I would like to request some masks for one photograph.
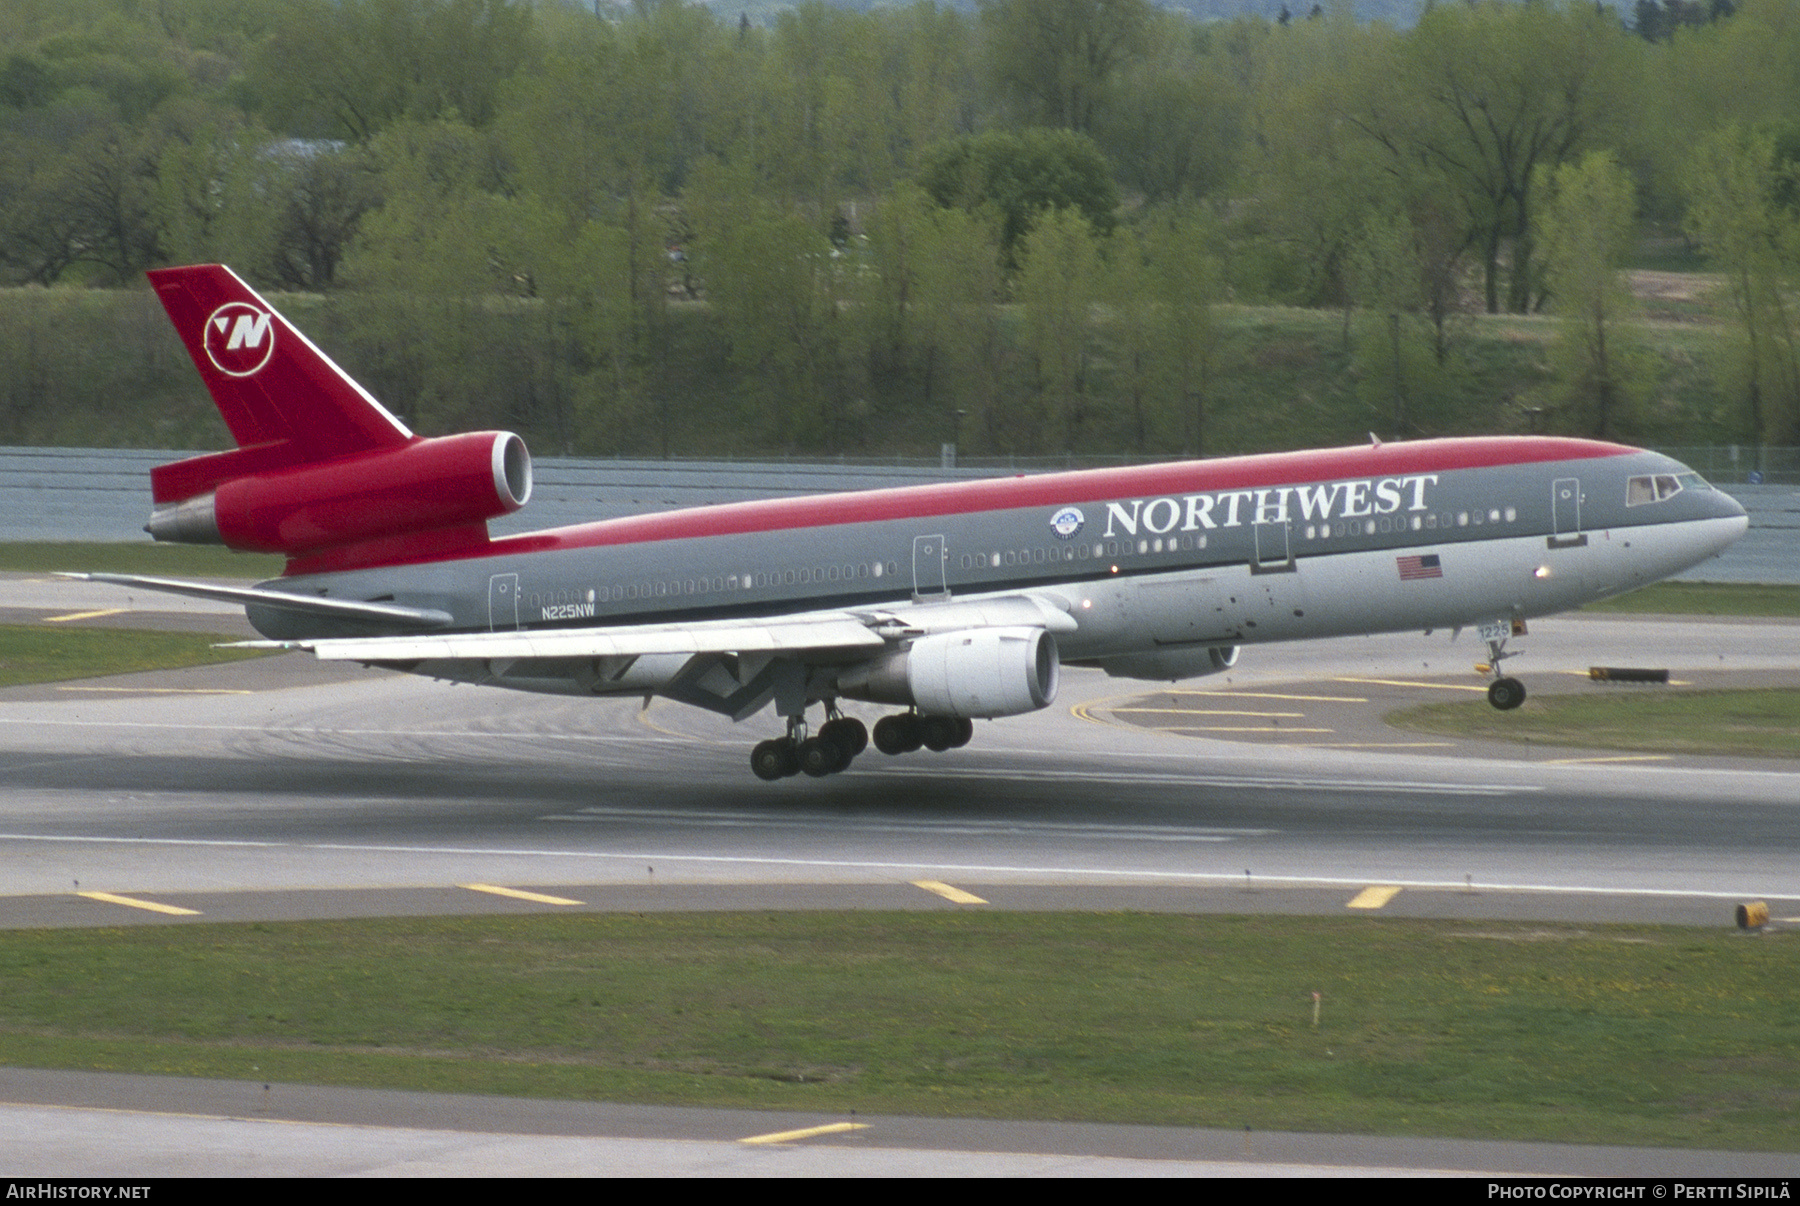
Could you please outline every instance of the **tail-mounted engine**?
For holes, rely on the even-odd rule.
[[[916,639],[909,646],[838,674],[838,691],[847,698],[912,706],[925,715],[982,718],[1015,715],[1042,709],[1055,700],[1061,667],[1055,640],[1045,629],[1033,627],[997,627],[938,633]]]
[[[146,528],[156,540],[223,544],[235,550],[285,554],[294,557],[377,539],[463,527],[516,511],[528,501],[532,485],[531,458],[521,437],[507,432],[473,432],[433,439],[415,439],[401,445],[288,468],[277,468],[220,482],[209,491],[166,503],[158,481],[158,504]],[[241,450],[161,467],[170,481],[204,472],[201,462],[243,455]]]

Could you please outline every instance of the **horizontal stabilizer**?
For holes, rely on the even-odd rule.
[[[380,602],[371,602],[294,594],[259,588],[234,587],[147,576],[109,573],[63,573],[59,577],[103,583],[318,616],[424,628],[443,628],[454,619],[449,612]]]

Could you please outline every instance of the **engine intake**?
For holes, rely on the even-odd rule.
[[[533,467],[522,438],[509,432],[476,432],[412,442],[401,446],[311,465],[235,478],[218,485],[213,491],[156,509],[145,529],[157,540],[196,543],[221,543],[236,550],[297,555],[369,540],[473,524],[516,511],[530,499]]]
[[[930,635],[914,640],[910,646],[839,674],[839,693],[854,699],[913,706],[926,715],[984,718],[1022,714],[1044,708],[1056,698],[1061,665],[1055,640],[1048,631],[1033,626],[971,629]]]

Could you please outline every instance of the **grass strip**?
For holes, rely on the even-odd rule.
[[[194,925],[0,932],[0,1063],[316,1083],[673,1104],[1792,1150],[1800,1149],[1800,999],[1792,990],[1793,938],[1648,926],[1542,926],[1483,921],[962,912],[611,914]]]
[[[1520,709],[1499,713],[1480,700],[1416,706],[1387,714],[1386,721],[1393,726],[1414,731],[1471,738],[1599,749],[1767,757],[1800,757],[1800,690],[1786,689],[1686,691],[1650,685],[1597,686],[1587,693],[1530,697]]]
[[[1653,584],[1614,598],[1586,605],[1580,610],[1594,612],[1787,617],[1800,616],[1800,586],[1672,581]]]
[[[266,651],[213,648],[215,643],[240,639],[226,635],[37,624],[33,625],[0,625],[0,687],[81,679],[107,675],[171,669],[264,656]]]
[[[151,575],[263,580],[280,575],[285,562],[280,556],[237,553],[221,547],[145,542],[0,542],[0,572],[31,573],[74,572],[103,572]]]

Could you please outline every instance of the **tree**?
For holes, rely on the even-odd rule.
[[[1016,289],[1024,314],[1027,345],[1035,362],[1037,387],[1051,425],[1052,447],[1075,448],[1086,433],[1089,378],[1088,344],[1094,305],[1100,299],[1102,280],[1100,250],[1093,227],[1078,210],[1063,207],[1045,212],[1023,241],[1020,250],[1022,262]]]
[[[923,157],[919,182],[939,205],[959,207],[972,212],[988,208],[998,216],[1002,255],[1012,264],[1018,243],[1042,212],[1058,209],[1077,209],[1095,232],[1104,238],[1114,227],[1118,197],[1108,162],[1090,137],[1068,131],[1034,129],[1015,134],[996,131],[960,137],[928,148]]]
[[[1409,36],[1395,40],[1388,55],[1366,62],[1347,112],[1350,120],[1387,153],[1389,171],[1403,179],[1424,168],[1456,190],[1470,240],[1480,250],[1487,310],[1501,309],[1501,262],[1510,245],[1506,307],[1519,313],[1531,309],[1538,295],[1531,251],[1535,230],[1531,206],[1539,176],[1602,139],[1606,126],[1630,110],[1630,43],[1609,14],[1578,2],[1565,7],[1540,4],[1443,5],[1427,10]]]
[[[531,6],[518,0],[291,0],[280,25],[257,54],[248,87],[261,99],[271,126],[302,137],[346,138],[363,143],[400,118],[456,120],[479,127],[490,123],[500,109],[504,85],[539,57]]]
[[[1057,126],[1083,133],[1090,132],[1115,76],[1125,66],[1144,57],[1154,13],[1148,0],[984,0],[980,9],[990,75],[997,90],[1015,106],[1022,121]]]
[[[1754,440],[1779,444],[1800,442],[1800,346],[1786,291],[1800,255],[1800,212],[1779,202],[1782,186],[1793,187],[1794,167],[1779,163],[1774,134],[1729,127],[1706,138],[1694,152],[1687,177],[1689,200],[1687,225],[1719,269],[1725,273],[1745,340],[1737,353],[1737,377],[1743,384],[1747,426]]]
[[[1634,242],[1636,211],[1633,184],[1609,152],[1596,151],[1577,164],[1565,164],[1554,171],[1543,212],[1540,244],[1553,305],[1563,324],[1555,351],[1566,405],[1586,413],[1586,426],[1597,438],[1611,437],[1628,417],[1627,410],[1641,388],[1647,365],[1622,324],[1631,301],[1618,269]]]

